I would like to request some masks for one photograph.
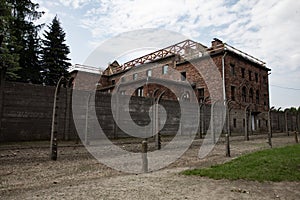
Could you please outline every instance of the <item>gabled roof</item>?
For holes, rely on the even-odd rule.
[[[216,38],[214,40],[215,44],[210,47],[209,48],[201,44],[191,40],[186,40],[156,51],[145,55],[127,62],[121,65],[116,61],[109,65],[107,69],[105,70],[103,74],[108,76],[121,73],[130,69],[144,64],[149,63],[172,56],[179,55],[182,59],[187,61],[191,59],[195,59],[203,57],[208,55],[212,55],[216,53],[220,53],[226,51],[233,53],[240,56],[249,61],[256,64],[265,69],[269,70],[271,69],[266,68],[266,63],[250,55],[227,44]]]
[[[76,65],[73,65],[67,70],[71,73],[77,71],[90,73],[95,74],[102,75],[102,70],[101,70],[98,68],[84,65],[78,64],[74,64]]]

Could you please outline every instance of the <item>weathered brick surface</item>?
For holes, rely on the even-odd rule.
[[[239,110],[234,113],[241,113],[237,116],[240,120],[234,118],[230,118],[230,122],[233,130],[237,132],[243,132],[244,127],[240,126],[240,122],[245,116],[245,108],[247,107],[251,114],[249,122],[253,130],[258,131],[266,131],[265,125],[268,117],[269,101],[268,68],[241,55],[233,51],[225,51],[224,44],[216,39],[208,49],[210,56],[203,56],[199,58],[193,59],[188,62],[176,55],[154,61],[148,64],[141,65],[126,71],[118,70],[119,73],[111,74],[107,71],[106,75],[100,81],[102,85],[97,88],[104,92],[117,92],[129,95],[140,95],[140,92],[133,92],[140,87],[143,87],[143,96],[153,97],[154,91],[166,91],[162,97],[163,99],[182,100],[187,100],[186,97],[191,97],[191,93],[194,93],[198,100],[208,99],[207,103],[212,103],[218,100],[223,100],[223,88],[222,84],[223,80],[223,57],[224,59],[225,92],[227,101],[231,101],[229,105],[231,109]],[[168,72],[165,74],[162,73],[164,65],[168,65]],[[151,77],[147,79],[147,70],[151,70]],[[158,82],[156,85],[146,80],[152,80]],[[183,81],[181,74],[186,75],[186,81]],[[120,85],[118,89],[114,90],[116,85]],[[133,74],[137,74],[135,80]],[[191,91],[187,85],[193,88]],[[204,94],[200,93],[204,88]]]

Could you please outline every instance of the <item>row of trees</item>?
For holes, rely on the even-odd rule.
[[[38,84],[55,85],[60,77],[68,74],[67,70],[71,64],[69,62],[68,54],[70,53],[69,48],[65,43],[65,34],[56,15],[51,24],[47,26],[47,30],[43,34],[43,40],[40,36],[39,33],[44,26],[44,24],[38,24],[33,23],[40,18],[45,12],[38,12],[39,5],[29,0],[0,0],[0,42],[1,46],[0,57],[0,62],[1,78],[5,78],[8,80]]]

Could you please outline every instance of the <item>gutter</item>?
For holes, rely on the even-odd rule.
[[[225,104],[226,102],[226,97],[225,82],[225,58],[227,54],[226,47],[224,49],[225,52],[223,56],[222,57],[222,72],[223,86],[223,98]]]

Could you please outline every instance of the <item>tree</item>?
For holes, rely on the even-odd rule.
[[[1,49],[2,51],[1,57],[3,57],[3,61],[1,65],[2,69],[7,69],[6,78],[9,80],[16,80],[24,82],[28,82],[39,83],[40,81],[36,74],[40,73],[39,62],[39,53],[38,49],[39,43],[38,32],[42,25],[35,25],[33,22],[41,17],[41,16],[44,13],[37,11],[39,5],[30,1],[32,0],[0,0],[1,8],[2,9],[0,13],[1,21],[0,31],[4,38],[3,44]]]
[[[12,8],[13,24],[13,34],[17,40],[18,44],[21,48],[16,50],[15,53],[19,54],[19,62],[20,70],[17,71],[18,78],[17,80],[22,82],[41,83],[40,65],[39,54],[40,54],[39,47],[39,41],[38,32],[43,25],[35,25],[33,22],[41,17],[43,13],[36,10],[40,7],[37,3],[30,2],[32,0],[21,0],[23,1],[15,0],[6,0],[11,4]]]
[[[43,73],[44,83],[47,85],[56,85],[60,77],[63,76],[68,77],[68,73],[67,69],[72,65],[67,61],[71,60],[67,57],[70,52],[68,47],[65,43],[65,37],[66,35],[61,26],[57,16],[56,16],[48,27],[49,31],[45,31],[43,43],[42,63],[43,67]]]
[[[0,35],[1,37],[0,48],[1,46],[0,53],[1,60],[0,64],[1,76],[1,80],[2,80],[6,77],[10,79],[15,79],[18,77],[16,73],[20,68],[19,65],[19,56],[15,51],[21,48],[18,46],[16,41],[17,41],[16,37],[11,33],[13,33],[12,26],[13,18],[11,14],[11,7],[9,3],[5,0],[0,0]]]
[[[22,82],[28,82],[36,84],[38,84],[42,83],[42,76],[41,71],[42,71],[41,67],[40,54],[40,40],[36,34],[38,33],[34,32],[32,34],[28,36],[25,46],[24,50],[25,50],[23,54],[20,56],[21,68],[18,72],[18,73],[20,77],[18,80]]]

